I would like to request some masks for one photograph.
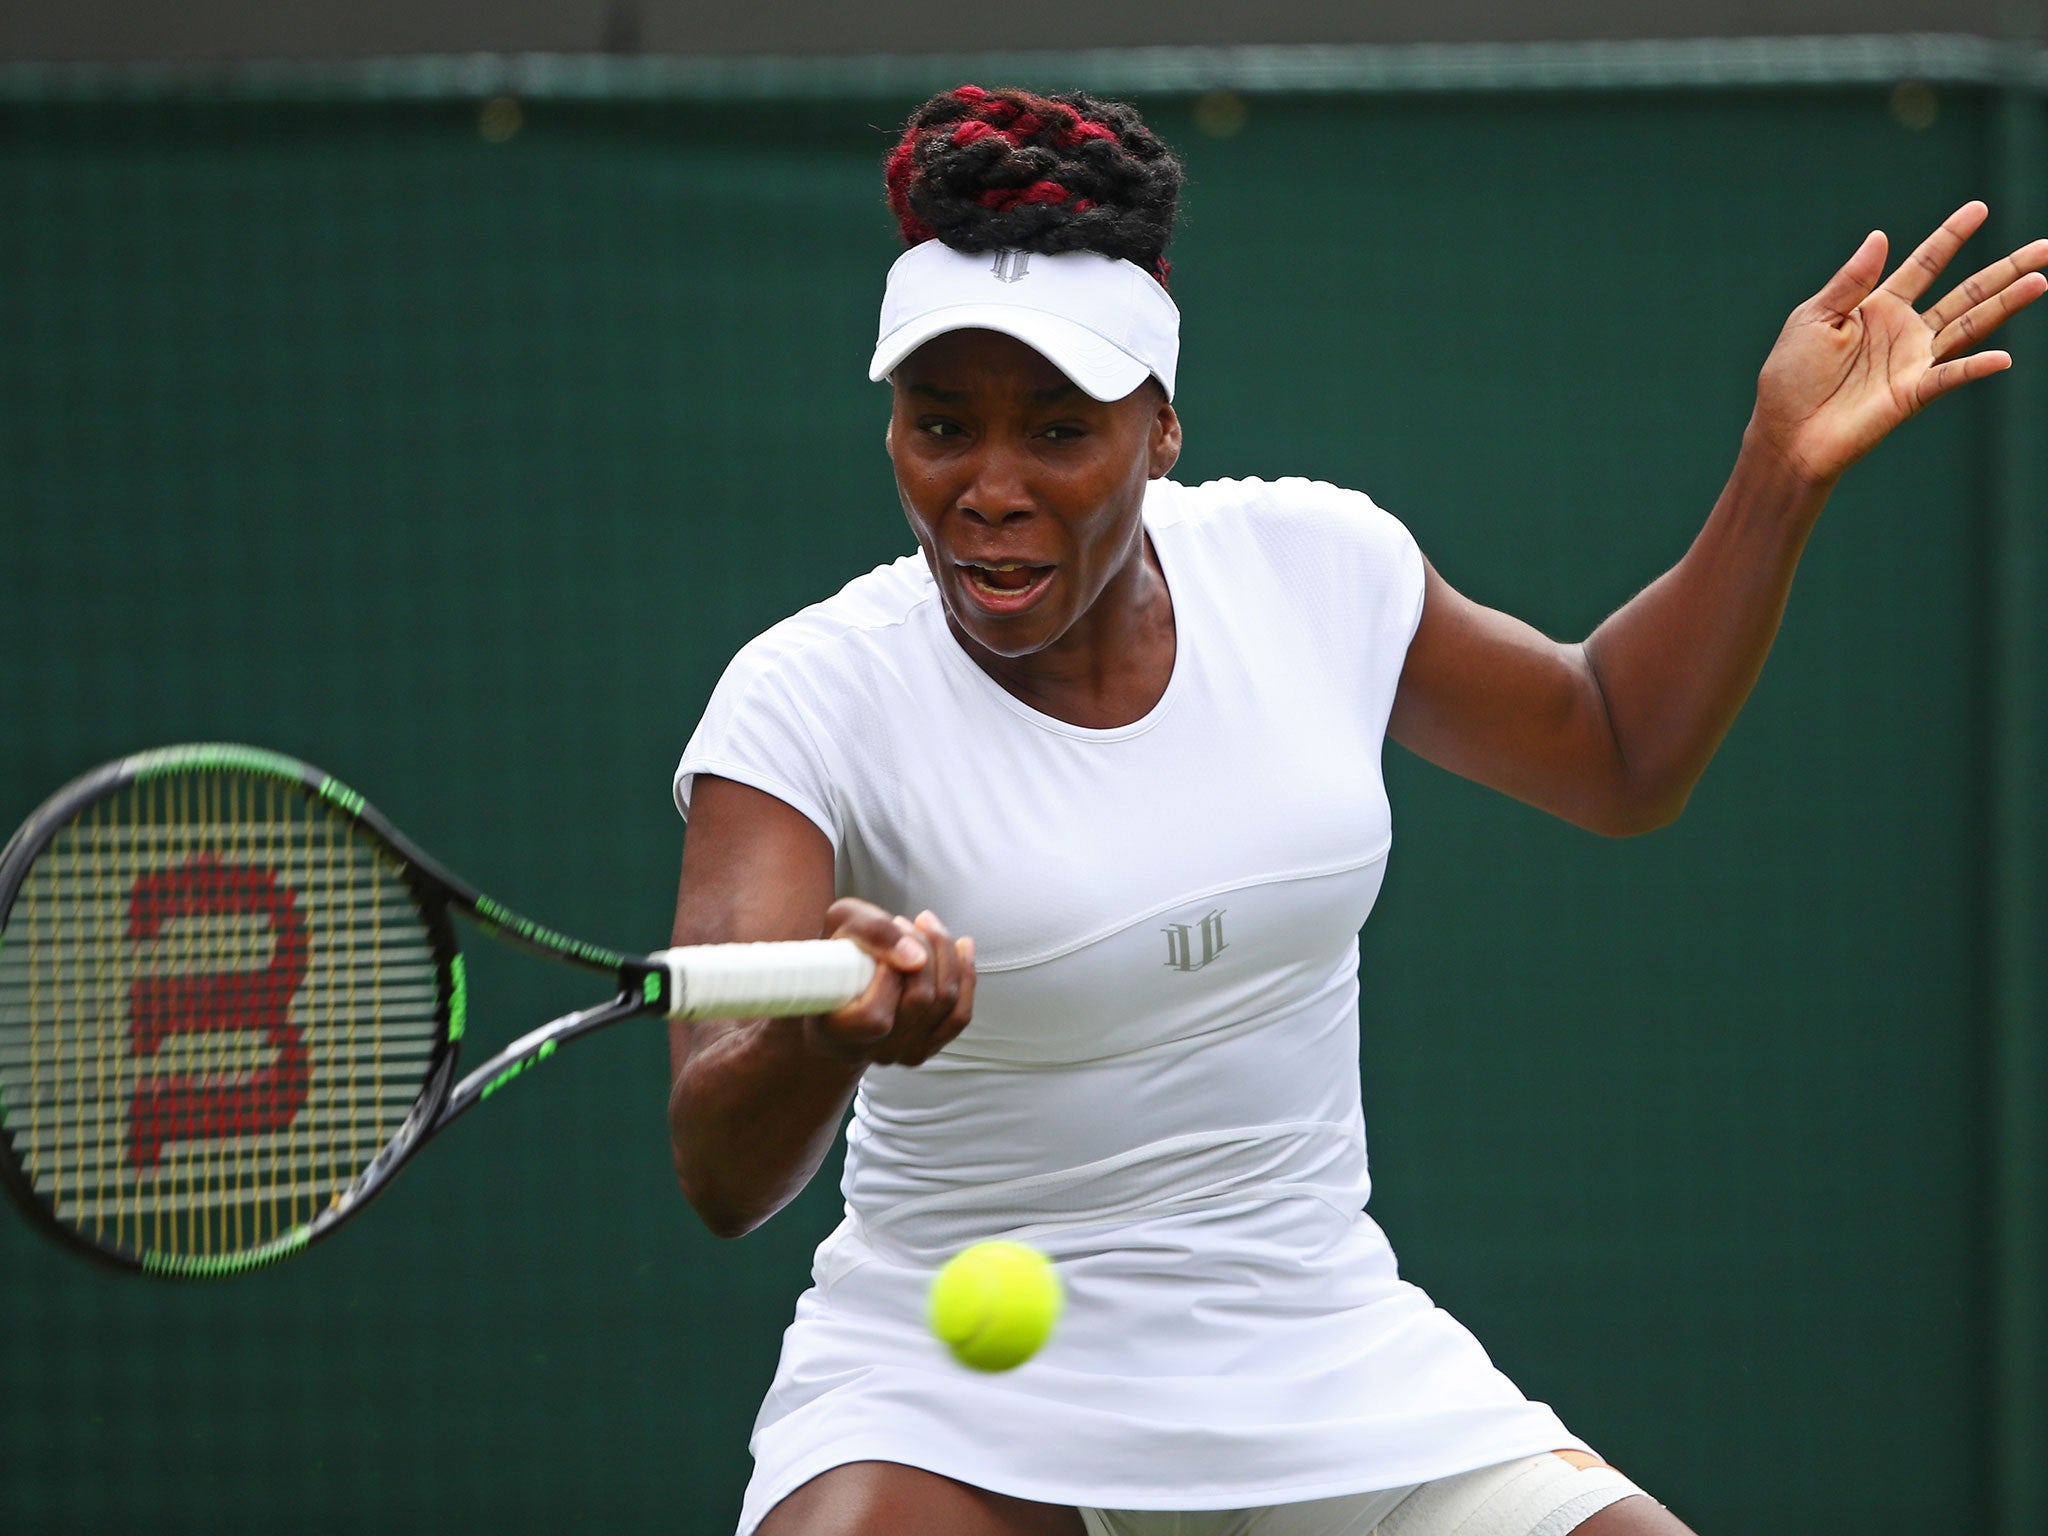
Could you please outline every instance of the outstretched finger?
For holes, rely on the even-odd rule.
[[[1915,392],[1920,409],[1965,384],[2009,368],[2012,360],[2009,354],[2002,351],[1986,351],[1950,361],[1929,369],[1922,379]]]
[[[1831,318],[1842,319],[1851,316],[1873,290],[1882,275],[1888,240],[1882,231],[1871,231],[1849,259],[1810,302],[1810,307]]]
[[[1941,273],[1965,241],[1979,229],[1988,215],[1988,206],[1981,201],[1973,200],[1952,214],[1883,283],[1883,290],[1909,304],[1915,302]]]
[[[2038,273],[2029,273],[1939,329],[1931,342],[1932,356],[1938,360],[1948,360],[1982,342],[2010,317],[2048,291],[2048,278]]]
[[[2048,239],[2039,239],[1969,277],[1923,313],[1922,318],[1938,333],[1966,312],[1982,306],[1985,302],[2013,286],[2017,281],[2048,266]]]

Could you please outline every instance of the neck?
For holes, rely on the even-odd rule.
[[[1023,656],[1002,656],[978,644],[947,615],[952,634],[973,661],[1003,689],[1033,709],[1066,723],[1090,729],[1112,729],[1137,722],[1158,704],[1172,675],[1176,650],[1175,621],[1171,594],[1149,537],[1140,525],[1134,532],[1133,549],[1085,612],[1051,645]]]

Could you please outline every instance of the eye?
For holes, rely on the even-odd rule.
[[[1044,429],[1043,436],[1053,441],[1066,441],[1077,440],[1089,435],[1089,429],[1083,425],[1072,423],[1062,423]]]
[[[917,423],[917,430],[921,433],[938,438],[948,438],[961,435],[963,430],[958,423],[944,418],[925,418]]]

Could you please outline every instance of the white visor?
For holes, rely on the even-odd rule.
[[[1046,254],[1011,250],[963,253],[933,238],[906,251],[890,268],[881,312],[879,340],[869,370],[870,380],[883,380],[915,349],[938,334],[961,329],[988,329],[1008,334],[1037,350],[1089,395],[1104,402],[1124,398],[1149,377],[1156,377],[1172,399],[1178,350],[1179,311],[1160,283],[1131,262],[1090,252]]]

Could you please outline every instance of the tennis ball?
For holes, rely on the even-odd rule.
[[[962,1364],[988,1373],[1010,1370],[1032,1357],[1051,1334],[1062,1307],[1062,1289],[1050,1260],[1032,1248],[1010,1241],[989,1241],[964,1249],[944,1266],[934,1280],[928,1302],[929,1326]]]

